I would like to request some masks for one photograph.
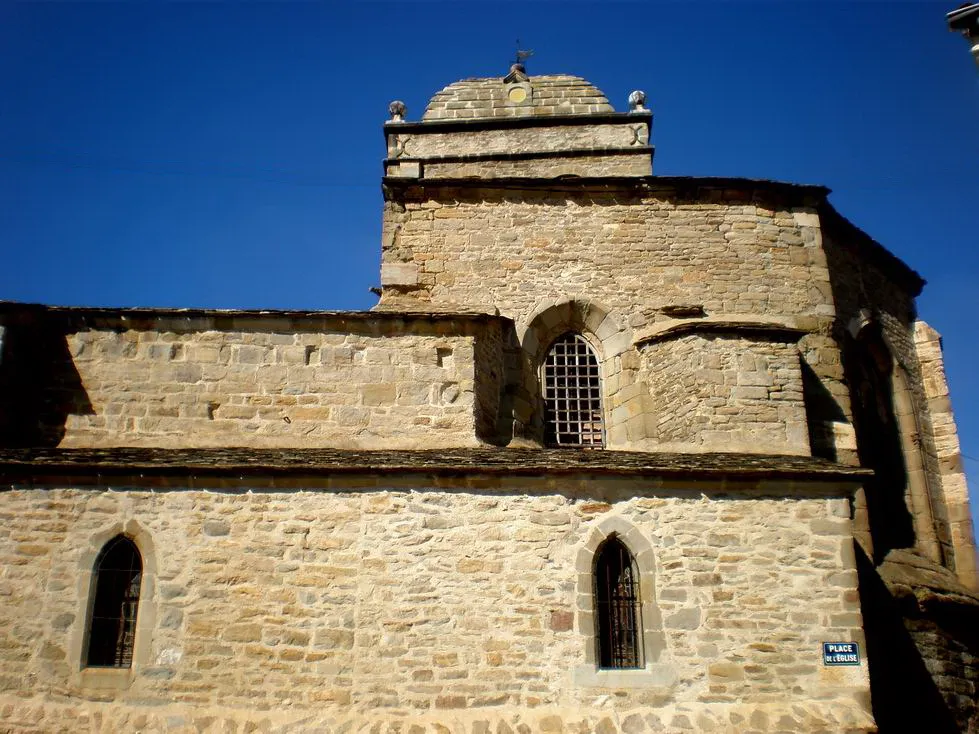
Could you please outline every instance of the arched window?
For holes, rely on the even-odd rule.
[[[594,594],[599,668],[609,669],[629,669],[642,668],[644,664],[642,656],[643,646],[640,606],[641,602],[638,568],[634,558],[624,544],[611,535],[598,550],[594,573]]]
[[[86,658],[86,666],[129,668],[132,664],[138,608],[142,576],[142,559],[138,549],[132,540],[123,535],[118,535],[107,543],[96,560],[94,570],[94,592]]]
[[[565,447],[600,447],[604,445],[604,436],[599,363],[591,347],[580,334],[569,332],[554,341],[545,359],[543,373],[545,416],[545,443],[550,446]]]

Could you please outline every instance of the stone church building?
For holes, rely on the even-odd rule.
[[[638,92],[621,113],[589,82],[569,75],[529,76],[516,64],[506,77],[459,81],[436,93],[417,122],[396,102],[387,121],[380,299],[366,312],[119,309],[0,304],[0,732],[294,732],[434,734],[718,732],[979,732],[979,579],[968,498],[937,333],[915,315],[923,278],[833,209],[826,188],[761,180],[653,176],[650,114]]]

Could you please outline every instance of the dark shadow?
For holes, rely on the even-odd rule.
[[[979,703],[967,693],[970,680],[974,680],[979,662],[979,605],[972,599],[959,594],[938,595],[922,585],[912,588],[913,569],[896,566],[889,560],[882,569],[876,568],[860,547],[855,546],[869,669],[873,712],[881,734],[903,734],[907,732],[926,732],[938,734],[979,731]],[[880,573],[893,575],[901,581],[888,587]]]
[[[874,477],[865,484],[868,515],[876,563],[880,563],[891,549],[913,547],[915,542],[913,518],[904,499],[909,485],[899,426],[894,409],[892,379],[893,359],[877,327],[867,327],[857,339],[847,339],[843,351],[844,370],[850,387],[859,458],[862,465],[874,470]]]
[[[57,446],[64,435],[67,416],[71,414],[94,414],[93,408],[70,354],[64,329],[42,317],[28,318],[5,327],[0,362],[0,447]]]
[[[516,397],[522,384],[522,352],[516,332],[515,325],[509,321],[503,328],[502,364],[503,372],[500,388],[499,408],[497,418],[497,440],[494,445],[505,446],[513,440],[515,429],[515,424]]]
[[[513,364],[519,360],[519,348],[513,323],[508,320],[501,320],[499,340],[487,339],[484,347],[480,348],[478,338],[475,359],[477,438],[491,446],[505,446],[511,441],[513,434],[514,393],[512,388],[519,376],[514,374]]]
[[[813,456],[828,459],[834,462],[838,460],[832,426],[836,422],[848,422],[847,417],[832,395],[807,362],[803,359],[801,365],[804,404],[806,411],[810,448]]]
[[[955,734],[960,730],[946,702],[937,688],[914,638],[905,625],[905,616],[917,606],[913,595],[902,601],[893,596],[860,546],[855,544],[861,601],[865,632],[873,712],[880,734],[906,734],[910,732],[928,732],[932,734]]]

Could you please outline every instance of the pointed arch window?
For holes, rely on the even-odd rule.
[[[143,568],[142,557],[134,542],[124,535],[117,535],[105,545],[96,560],[94,570],[94,597],[89,628],[88,642],[85,660],[88,667],[130,668],[132,664]]]
[[[563,447],[604,447],[604,432],[599,362],[592,348],[580,334],[568,331],[553,342],[544,362],[543,375],[545,413],[545,443],[550,446]]]
[[[643,648],[640,606],[641,600],[638,568],[635,559],[624,544],[614,536],[610,536],[599,548],[596,559],[594,575],[594,604],[596,624],[597,655],[600,669],[634,669],[643,667]]]

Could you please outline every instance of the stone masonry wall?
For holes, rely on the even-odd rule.
[[[979,591],[979,556],[976,549],[975,534],[970,509],[968,489],[944,366],[940,335],[923,321],[916,321],[914,328],[915,345],[922,376],[941,477],[942,493],[948,520],[951,544],[955,553],[956,572],[961,582],[968,588]]]
[[[840,341],[844,367],[849,356],[847,326],[864,310],[872,315],[874,323],[880,328],[887,347],[903,377],[892,379],[897,394],[898,389],[907,391],[909,426],[901,426],[905,434],[905,462],[908,467],[921,466],[920,472],[910,477],[909,485],[920,492],[923,501],[916,507],[909,492],[906,502],[922,535],[922,529],[933,536],[942,547],[941,554],[954,569],[954,553],[944,498],[941,493],[941,474],[930,414],[914,338],[915,304],[911,287],[886,269],[869,261],[857,247],[863,232],[849,232],[837,223],[837,216],[828,220],[836,225],[827,228],[823,240],[832,275],[833,292],[838,311],[836,338]],[[918,455],[909,455],[908,447]],[[939,556],[937,551],[929,555]]]
[[[570,300],[596,306],[637,335],[664,318],[663,313],[676,306],[700,306],[709,317],[779,322],[808,332],[800,342],[805,368],[827,410],[811,416],[811,444],[838,461],[854,461],[855,449],[838,345],[833,336],[835,309],[829,272],[814,204],[800,194],[762,190],[698,189],[692,192],[665,186],[659,191],[588,189],[549,190],[481,187],[392,186],[388,193],[382,266],[399,274],[386,282],[382,303],[413,298],[449,307],[497,308],[523,330],[546,303]],[[637,438],[616,438],[616,446],[632,448]],[[737,446],[748,451],[754,443]]]
[[[602,155],[573,157],[569,156],[492,161],[490,166],[486,161],[424,162],[421,170],[423,178],[518,177],[600,176],[634,176],[648,174],[649,159],[647,154],[642,156],[634,155]]]
[[[573,150],[603,148],[626,148],[639,142],[648,143],[647,124],[643,118],[628,122],[596,124],[517,128],[470,130],[440,133],[436,127],[419,133],[417,125],[405,132],[399,132],[397,125],[391,125],[385,131],[388,136],[388,157],[395,158],[400,154],[412,158],[429,158],[449,155],[534,153],[543,152],[565,152]],[[650,162],[647,155],[647,176]]]
[[[386,175],[431,178],[470,178],[588,176],[649,176],[652,171],[652,150],[649,146],[649,124],[647,118],[625,118],[615,123],[453,131],[409,125],[391,124],[386,127],[387,150]]]
[[[572,191],[521,191],[444,188],[431,195],[410,187],[399,201],[389,202],[385,213],[386,240],[381,264],[404,263],[416,268],[417,280],[403,288],[423,300],[482,307],[492,304],[513,320],[523,322],[541,300],[576,297],[597,301],[625,316],[634,328],[650,320],[657,308],[677,304],[701,304],[711,313],[793,316],[832,316],[833,310],[828,274],[815,240],[803,236],[812,211],[771,200],[761,193],[719,191],[691,198],[669,193],[641,195]]]
[[[280,732],[317,731],[492,732],[870,731],[866,668],[825,668],[821,663],[822,641],[862,639],[847,501],[801,488],[757,494],[757,490],[656,489],[641,481],[507,480],[505,485],[480,477],[438,491],[397,477],[360,477],[344,490],[264,491],[12,490],[0,495],[0,709],[4,731]],[[654,602],[664,642],[655,683],[575,682],[593,633],[577,611],[577,595],[590,592],[590,580],[575,567],[582,548],[611,519],[645,542],[642,595]],[[101,543],[123,529],[134,535],[146,556],[140,624],[150,627],[136,649],[137,666],[131,685],[79,670],[89,588],[83,580]]]
[[[640,379],[648,385],[655,412],[656,444],[660,450],[681,450],[686,449],[718,451],[743,450],[747,446],[775,453],[808,455],[809,449],[798,348],[794,345],[744,339],[696,336],[658,342],[643,346]]]
[[[66,446],[310,446],[400,448],[480,445],[480,431],[495,437],[502,370],[493,365],[501,360],[499,326],[455,321],[413,322],[381,318],[369,321],[352,319],[336,325],[308,322],[293,332],[256,324],[223,330],[177,320],[131,328],[122,325],[72,329],[64,338],[66,369],[75,373],[72,390],[66,391],[64,381],[40,387],[43,399],[64,403],[63,424],[47,426],[51,441]],[[476,351],[486,367],[475,368]],[[25,388],[17,384],[6,387],[12,393]],[[30,357],[43,362],[45,354]]]

